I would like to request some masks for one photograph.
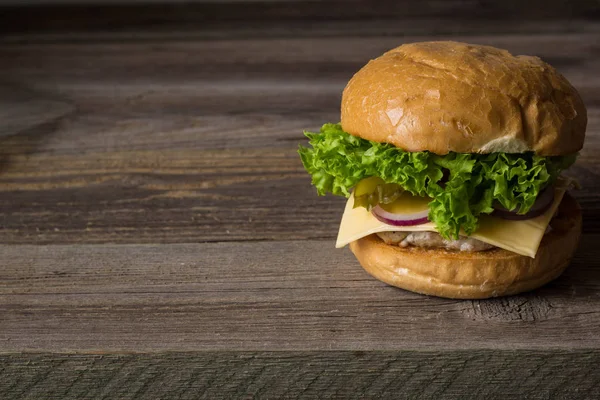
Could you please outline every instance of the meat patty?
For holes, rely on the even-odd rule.
[[[430,248],[443,248],[448,250],[465,251],[484,251],[496,247],[490,244],[468,237],[462,236],[456,240],[448,240],[441,237],[438,233],[434,232],[422,231],[424,232],[381,232],[376,234],[387,244],[397,245],[403,247],[412,246]]]

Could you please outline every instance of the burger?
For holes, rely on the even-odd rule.
[[[509,295],[535,289],[558,277],[568,265],[577,247],[581,230],[581,209],[567,190],[575,184],[560,173],[574,163],[578,152],[583,145],[587,120],[586,109],[578,92],[560,73],[537,57],[512,55],[507,51],[488,46],[442,41],[404,44],[371,61],[354,75],[343,91],[340,124],[324,124],[318,133],[305,132],[311,146],[299,148],[301,160],[319,194],[330,193],[348,198],[335,247],[348,245],[364,269],[374,277],[393,286],[424,294],[450,298],[473,299]]]

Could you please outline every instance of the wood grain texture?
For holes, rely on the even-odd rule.
[[[4,367],[0,374],[0,395],[4,400],[73,399],[81,400],[94,399],[231,399],[248,398],[271,399],[293,398],[310,399],[395,399],[399,398],[440,399],[483,399],[488,400],[512,398],[527,399],[592,399],[600,397],[600,372],[597,367],[600,357],[599,351],[557,351],[551,354],[535,351],[516,351],[470,350],[435,352],[428,351],[380,352],[239,352],[212,352],[145,355],[39,355],[31,354],[0,356],[0,363]]]
[[[15,85],[0,81],[0,137],[8,135],[14,135],[36,126],[51,122],[72,112],[74,107],[68,103],[56,98],[51,98],[45,97],[43,93],[34,92]]]
[[[531,30],[531,23],[545,21],[545,29],[560,31],[567,24],[576,29],[584,22],[597,18],[600,14],[600,7],[596,0],[574,0],[566,2],[558,0],[537,0],[524,2],[516,0],[494,1],[461,0],[441,1],[432,0],[376,1],[363,0],[277,1],[166,1],[160,2],[155,0],[141,7],[125,0],[115,6],[114,0],[66,0],[72,6],[40,5],[36,7],[22,7],[22,2],[15,7],[6,7],[0,15],[0,32],[15,32],[132,31],[152,30],[156,32],[173,30],[198,31],[228,31],[232,33],[244,31],[254,34],[274,29],[284,35],[307,35],[313,26],[318,26],[317,32],[330,33],[323,26],[336,25],[341,21],[351,22],[355,27],[371,20],[377,20],[384,23],[394,21],[398,27],[393,28],[391,23],[380,27],[379,35],[386,26],[396,32],[400,29],[420,32],[446,34],[461,30],[494,32],[525,31]]]
[[[27,118],[30,127],[15,136],[0,139],[0,399],[292,398],[483,398],[598,398],[600,253],[600,76],[598,2],[499,2],[477,1],[345,2],[337,1],[212,2],[191,4],[43,6],[3,8],[0,13],[0,78],[48,98],[65,99],[76,108],[62,118],[43,121]],[[306,141],[301,132],[338,119],[341,90],[355,71],[369,59],[406,41],[449,39],[506,47],[514,53],[538,55],[557,67],[580,91],[590,111],[586,146],[571,173],[584,187],[574,193],[584,208],[584,232],[581,247],[571,267],[557,281],[532,293],[497,300],[461,301],[424,297],[386,286],[367,275],[348,251],[332,248],[345,199],[316,196],[295,152]]]
[[[131,245],[1,246],[3,266],[0,276],[0,353],[24,351],[83,352],[221,351],[367,350],[538,349],[547,351],[600,348],[600,300],[597,295],[600,285],[600,263],[595,256],[600,235],[585,235],[579,252],[568,271],[555,282],[535,292],[506,299],[475,301],[448,300],[423,296],[387,286],[365,273],[348,250],[334,250],[332,240],[161,245]]]
[[[401,42],[426,39],[422,37],[338,38],[319,39],[191,40],[115,41],[90,43],[68,42],[0,43],[0,57],[6,61],[0,68],[3,75],[33,88],[69,99],[76,105],[76,111],[60,121],[35,128],[23,135],[0,142],[0,156],[3,166],[0,178],[0,243],[30,244],[71,243],[164,243],[246,240],[278,240],[332,238],[336,235],[344,200],[336,197],[317,197],[295,151],[300,143],[306,143],[302,129],[317,129],[323,122],[338,121],[340,94],[346,80],[364,61]],[[581,91],[589,107],[589,126],[585,149],[572,173],[584,188],[574,193],[585,209],[584,232],[600,232],[598,193],[600,134],[600,57],[595,50],[596,33],[584,32],[565,35],[536,35],[525,40],[520,36],[465,36],[457,39],[499,45],[517,53],[538,54],[557,65]]]

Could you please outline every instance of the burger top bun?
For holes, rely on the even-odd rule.
[[[552,67],[536,57],[511,55],[508,51],[492,47],[448,41],[406,44],[396,48],[371,61],[354,75],[343,92],[341,111],[341,124],[346,132],[372,141],[389,143],[407,151],[428,151],[443,155],[449,152],[472,153],[489,153],[496,152],[519,153],[531,151],[543,156],[573,154],[582,148],[587,121],[586,109],[578,93],[568,81]]]

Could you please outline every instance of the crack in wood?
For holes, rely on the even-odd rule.
[[[475,300],[470,300],[471,306],[462,310],[467,318],[499,321],[517,321],[530,322],[539,321],[547,319],[552,315],[553,307],[548,298],[533,294],[525,294],[497,299]]]

